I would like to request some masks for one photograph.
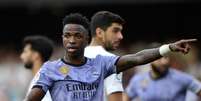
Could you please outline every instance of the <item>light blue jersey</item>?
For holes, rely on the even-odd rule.
[[[103,92],[104,78],[105,78],[112,74],[116,72],[116,69],[115,64],[119,57],[117,56],[102,56],[98,55],[97,57],[92,59],[88,58],[84,65],[74,65],[67,63],[61,59],[51,62],[50,61],[45,63],[40,70],[38,75],[38,79],[34,85],[34,87],[41,87],[46,93],[48,89],[49,90],[53,101],[103,101]]]
[[[133,77],[130,82],[129,85],[126,90],[127,95],[132,99],[138,98],[141,101],[185,101],[186,94],[188,90],[193,91],[191,92],[197,93],[201,90],[201,86],[200,82],[199,82],[192,77],[191,76],[179,71],[173,69],[169,69],[168,73],[165,77],[155,80],[153,80],[150,76],[150,72],[148,72],[144,74],[140,74]]]

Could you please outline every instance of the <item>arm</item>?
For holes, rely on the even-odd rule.
[[[50,62],[46,62],[46,64],[45,62],[41,68],[40,68],[39,72],[35,75],[34,79],[33,86],[31,86],[32,89],[31,90],[26,97],[25,101],[41,101],[45,95],[46,93],[52,85],[53,81],[51,77],[49,75],[51,71],[52,70],[47,68],[53,66]]]
[[[199,81],[194,78],[192,78],[192,80],[190,81],[192,81],[189,85],[188,90],[189,90],[194,93],[200,98],[201,98],[201,85],[200,81]]]
[[[183,78],[181,79],[183,83],[184,81],[184,85],[186,85],[183,87],[186,87],[188,91],[189,91],[195,94],[201,98],[201,82],[194,77],[188,74],[184,74],[186,75],[182,75],[177,78],[180,78],[178,79]],[[188,101],[189,99],[188,98],[190,97],[187,97]]]
[[[156,49],[147,49],[139,52],[135,54],[132,54],[121,56],[117,63],[117,72],[120,72],[130,68],[134,66],[139,65],[145,64],[160,58],[161,57],[162,57],[159,52],[159,48],[154,48]]]
[[[104,81],[105,92],[107,96],[107,100],[110,101],[122,101],[122,96],[124,89],[123,91],[122,80],[122,73],[118,74],[113,74],[106,78]]]
[[[189,43],[196,41],[196,39],[188,39],[186,40],[181,40],[174,43],[172,43],[168,45],[161,46],[160,48],[148,49],[141,51],[135,54],[125,55],[121,57],[120,58],[117,62],[116,64],[117,68],[117,72],[120,72],[128,69],[133,67],[133,66],[145,64],[153,61],[157,59],[158,59],[171,51],[174,52],[182,52],[183,54],[187,54],[189,52],[190,48]]]
[[[189,90],[194,93],[201,98],[201,82],[193,77],[190,77],[190,80],[188,81],[190,81],[188,85],[188,90]]]
[[[115,92],[107,96],[108,101],[122,101],[122,97],[123,93],[121,92]],[[124,100],[123,99],[123,101],[124,101]]]
[[[124,94],[123,99],[123,101],[131,101],[131,99],[127,96],[129,95]]]
[[[37,87],[33,88],[26,98],[25,97],[25,101],[41,101],[44,96],[45,96],[45,92],[40,88],[35,88]]]

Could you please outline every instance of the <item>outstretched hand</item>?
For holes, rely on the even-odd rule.
[[[187,54],[190,50],[191,46],[190,48],[190,43],[196,42],[198,40],[196,39],[183,39],[185,40],[180,40],[170,44],[169,47],[171,50],[171,51],[176,52],[182,52],[183,54]]]

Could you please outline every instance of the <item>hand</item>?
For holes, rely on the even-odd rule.
[[[183,39],[185,40],[176,41],[175,43],[171,43],[169,46],[170,50],[174,52],[182,52],[183,54],[187,54],[188,53],[190,49],[190,45],[189,44],[193,42],[196,42],[198,40],[196,39]]]

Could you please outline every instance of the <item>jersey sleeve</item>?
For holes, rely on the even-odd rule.
[[[104,82],[104,84],[105,90],[107,95],[109,95],[116,92],[123,92],[124,90],[123,91],[122,80],[122,73],[118,73],[120,74],[113,74],[106,78]]]
[[[200,91],[201,91],[201,85],[200,81],[199,81],[193,77],[189,77],[188,80],[189,78],[188,82],[189,81],[188,85],[186,86],[188,86],[188,90],[189,90],[196,94]]]
[[[120,56],[103,56],[99,55],[98,54],[97,59],[101,64],[104,72],[104,76],[105,78],[114,73],[116,73],[116,62],[118,61],[119,57]]]
[[[137,92],[136,85],[136,79],[134,76],[129,83],[129,84],[126,89],[126,92],[127,96],[131,99],[135,99],[137,97],[137,93],[136,90]]]
[[[50,69],[48,68],[52,66],[54,66],[49,62],[48,62],[44,63],[44,64],[41,68],[37,74],[34,79],[35,79],[35,81],[32,88],[37,87],[41,88],[44,92],[47,92],[50,87],[52,86],[53,80],[51,77],[52,74]]]

